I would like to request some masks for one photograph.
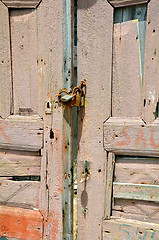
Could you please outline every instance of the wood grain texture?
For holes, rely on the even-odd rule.
[[[86,92],[86,103],[85,108],[81,108],[79,112],[78,119],[78,179],[83,178],[82,174],[83,170],[82,161],[86,161],[90,162],[91,177],[86,184],[86,190],[85,187],[85,183],[78,182],[78,229],[78,240],[88,239],[89,240],[101,238],[102,219],[104,215],[105,169],[106,157],[106,153],[103,148],[103,120],[110,116],[111,104],[111,78],[112,56],[112,43],[113,21],[113,9],[107,1],[97,0],[89,1],[81,0],[78,3],[78,41],[77,45],[78,67],[78,80],[80,81],[86,79],[87,88]],[[82,195],[85,189],[88,201],[83,202]],[[83,206],[85,206],[88,213],[84,214]]]
[[[9,8],[36,8],[39,4],[41,1],[42,0],[2,0],[3,3]]]
[[[114,7],[122,7],[134,5],[141,4],[149,2],[149,0],[108,0],[109,3]]]
[[[113,196],[114,198],[131,199],[138,200],[153,201],[158,202],[159,200],[159,186],[157,185],[136,184],[128,183],[123,183],[113,182]]]
[[[8,119],[4,120],[0,120],[0,130],[1,134],[0,141],[0,148],[3,149],[23,150],[34,151],[38,151],[43,145],[43,122],[40,118],[36,116],[30,117],[14,116],[10,116]]]
[[[64,62],[63,59],[63,0],[55,1],[50,0],[46,1],[44,0],[37,9],[37,19],[38,41],[38,80],[39,86],[38,90],[39,106],[39,114],[44,117],[44,149],[42,159],[41,175],[40,206],[39,208],[44,216],[44,239],[49,240],[62,239],[63,224],[62,219],[62,199],[63,185],[62,146],[63,111],[61,106],[57,101],[57,95],[63,84],[63,73],[62,71]],[[52,115],[44,114],[44,103],[46,99],[50,99],[53,103],[53,110]],[[50,139],[50,130],[52,129],[54,133],[54,138]]]
[[[7,205],[16,207],[29,208],[38,208],[39,204],[39,196],[40,182],[32,181],[13,181],[11,177],[0,177],[0,204],[3,205]]]
[[[159,213],[159,207],[158,203],[153,202],[141,201],[135,200],[131,200],[125,199],[127,200],[121,199],[115,199],[113,208],[112,209],[112,215],[113,217],[137,220],[147,222],[153,223],[157,223],[158,225]]]
[[[11,88],[12,90],[11,81],[11,64],[10,47],[10,43],[9,24],[8,10],[0,0],[0,23],[1,21],[0,28],[0,75],[0,117],[6,118],[10,113],[11,107]]]
[[[14,114],[21,114],[22,110],[27,115],[35,113],[38,114],[38,80],[37,57],[37,36],[36,17],[35,10],[31,9],[25,9],[13,10],[13,8],[10,12],[10,22],[12,50],[12,57],[13,85],[14,107]]]
[[[104,146],[107,151],[112,151],[118,154],[120,153],[136,155],[151,156],[159,156],[159,146],[158,141],[159,143],[158,135],[157,133],[159,130],[158,122],[157,121],[150,125],[145,125],[145,123],[140,120],[129,119],[127,123],[127,120],[114,118],[115,119],[111,118],[109,120],[105,122],[104,127]]]
[[[0,152],[0,175],[1,177],[10,176],[25,176],[29,175],[36,176],[40,176],[41,170],[41,157],[37,156],[33,156],[18,154],[4,152]]]
[[[116,158],[115,164],[114,181],[121,183],[128,182],[126,183],[144,184],[155,185],[159,185],[159,159],[157,158],[134,157],[131,157],[127,156],[127,157],[120,156]]]
[[[159,28],[158,23],[159,18],[158,14],[159,6],[159,2],[154,0],[153,0],[148,4],[147,21],[146,39],[145,58],[145,66],[144,83],[144,87],[143,106],[144,104],[143,113],[143,118],[146,122],[148,124],[153,122],[155,118],[155,113],[157,105],[158,100],[159,86],[158,76],[159,72],[159,68],[158,61],[159,61],[158,54],[159,50],[158,41]],[[157,116],[158,118],[158,112],[157,114],[156,118]]]
[[[104,221],[103,232],[103,239],[106,240],[114,240],[133,239],[131,240],[139,239],[143,239],[147,240],[152,239],[158,239],[159,237],[159,228],[158,224],[152,223],[147,223],[142,221],[138,221],[121,218],[119,219],[115,218],[108,221]]]
[[[35,210],[24,210],[26,209],[8,207],[0,206],[0,235],[10,239],[25,239],[23,240],[32,239],[37,240],[42,239],[43,223],[43,218],[40,213],[39,211]]]
[[[142,77],[140,71],[141,66],[140,65],[141,58],[140,54],[139,43],[139,39],[140,35],[138,33],[139,25],[138,20],[132,20],[134,21],[125,22],[114,25],[114,30],[113,53],[113,73],[112,96],[112,117],[141,117],[141,93],[140,86],[141,88]]]

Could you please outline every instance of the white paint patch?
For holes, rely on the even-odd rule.
[[[148,93],[148,100],[151,100],[152,103],[155,103],[155,99],[156,91],[155,90],[153,91]]]

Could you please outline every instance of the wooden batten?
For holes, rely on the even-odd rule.
[[[138,155],[149,156],[159,156],[159,136],[157,133],[159,130],[159,125],[154,122],[154,124],[149,125],[145,125],[145,123],[141,120],[131,120],[115,118],[110,118],[104,125],[104,146],[107,151],[111,151],[117,154],[126,154],[130,155],[130,154],[138,156]],[[115,122],[116,119],[116,124]]]
[[[4,205],[18,207],[34,209],[34,208],[38,208],[39,204],[39,198],[40,182],[36,181],[14,181],[12,177],[0,177],[0,205]]]
[[[40,176],[41,168],[41,157],[39,156],[33,156],[18,154],[4,152],[0,152],[0,175],[1,177],[20,176]]]
[[[108,1],[112,6],[116,8],[117,7],[123,7],[135,5],[140,4],[147,3],[150,1],[148,0],[108,0]]]
[[[39,4],[41,1],[42,0],[2,0],[3,3],[9,8],[36,8]]]
[[[159,186],[157,185],[136,184],[128,183],[122,183],[114,182],[113,185],[113,197],[115,198],[128,199],[141,200],[150,201],[159,202]]]
[[[43,144],[43,121],[38,117],[28,117],[16,116],[12,116],[9,118],[4,120],[0,119],[0,130],[1,134],[0,143],[0,148],[3,149],[22,150],[33,151],[37,151],[42,148]]]
[[[108,221],[104,221],[103,228],[103,238],[104,240],[113,239],[123,240],[124,239],[158,239],[159,235],[159,228],[158,224],[152,223],[147,223],[143,221],[137,221],[128,219],[120,218],[115,218]]]

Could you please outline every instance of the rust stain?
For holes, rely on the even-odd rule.
[[[126,130],[130,128],[127,126],[122,129],[122,133],[125,138],[125,140],[121,141],[116,143],[117,146],[126,146],[130,145],[131,141],[131,138],[126,131]]]
[[[137,133],[137,137],[135,143],[135,145],[139,145],[140,142],[143,142],[143,146],[146,147],[147,145],[146,139],[144,135],[143,129],[141,126],[139,129],[138,127]]]

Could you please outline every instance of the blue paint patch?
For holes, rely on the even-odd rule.
[[[1,238],[0,236],[0,240],[8,240],[6,237],[2,236]]]

